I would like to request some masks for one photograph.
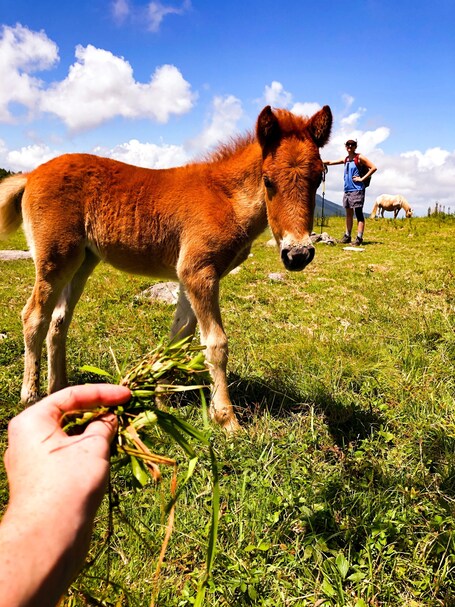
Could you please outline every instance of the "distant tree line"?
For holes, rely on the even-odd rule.
[[[11,171],[6,170],[2,168],[0,168],[0,181],[8,176],[15,174]]]

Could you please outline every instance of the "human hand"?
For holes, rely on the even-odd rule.
[[[0,538],[5,548],[9,544],[22,561],[19,568],[29,568],[26,573],[27,581],[19,580],[19,584],[38,586],[41,578],[52,579],[52,586],[43,596],[50,597],[55,589],[58,598],[82,565],[89,544],[94,517],[106,489],[108,479],[110,445],[117,428],[117,418],[112,412],[90,423],[80,435],[69,436],[61,429],[64,413],[118,405],[127,402],[131,395],[129,390],[123,386],[100,384],[71,387],[55,393],[27,409],[11,420],[8,430],[9,445],[5,455],[5,463],[10,489],[10,501],[0,529]],[[1,582],[5,573],[0,553],[0,593],[4,593]],[[52,605],[47,599],[33,604]],[[19,565],[8,560],[12,570]],[[9,573],[17,579],[17,570]]]
[[[27,409],[11,420],[8,430],[9,446],[5,455],[5,463],[10,489],[10,506],[15,507],[38,501],[62,507],[67,511],[83,505],[88,516],[94,514],[104,493],[108,476],[110,443],[116,432],[117,422],[115,414],[107,414],[89,424],[81,435],[68,436],[61,428],[65,415],[71,412],[124,403],[130,398],[130,391],[122,386],[100,384],[71,387],[55,393]]]

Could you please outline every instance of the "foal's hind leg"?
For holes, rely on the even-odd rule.
[[[67,386],[66,353],[66,340],[68,331],[75,307],[83,291],[88,278],[100,260],[89,251],[87,251],[86,256],[82,264],[70,282],[65,286],[53,311],[47,335],[48,375],[48,392],[53,393]]]
[[[49,327],[53,311],[65,286],[75,273],[83,261],[85,252],[73,249],[64,256],[62,255],[53,260],[45,254],[41,256],[38,253],[35,263],[36,277],[32,293],[23,310],[22,315],[25,349],[24,362],[24,375],[21,393],[22,403],[29,404],[36,402],[40,397],[39,391],[40,385],[40,365],[43,343]],[[42,244],[42,248],[47,249]]]
[[[178,300],[173,322],[170,333],[170,341],[174,340],[179,341],[187,337],[193,337],[197,323],[195,314],[187,297],[183,286],[181,283],[180,285]],[[168,400],[165,394],[157,394],[155,401],[158,407],[165,408],[168,403]],[[160,383],[166,384],[166,379],[161,382],[158,382],[157,388],[157,392],[164,392],[165,390],[160,390]]]
[[[52,290],[45,289],[44,285],[40,281],[36,280],[32,293],[25,306],[22,312],[22,317],[25,349],[23,382],[21,392],[21,401],[25,404],[31,404],[39,400],[40,364],[42,349],[54,303],[55,296]]]
[[[183,284],[180,284],[179,296],[173,322],[171,329],[171,341],[175,338],[178,340],[186,338],[194,335],[197,322],[195,314],[186,294],[185,289]]]
[[[21,399],[24,404],[31,404],[39,400],[40,376],[40,366],[43,343],[47,333],[52,313],[64,284],[61,280],[52,280],[50,276],[44,277],[37,267],[33,291],[22,312],[22,317],[25,349],[24,360],[24,373],[21,394]]]

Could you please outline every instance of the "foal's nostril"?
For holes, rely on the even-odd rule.
[[[291,271],[298,271],[302,270],[313,260],[315,253],[314,247],[310,245],[311,246],[295,246],[287,248],[283,248],[281,252],[281,258],[286,268]]]

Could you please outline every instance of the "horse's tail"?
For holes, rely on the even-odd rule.
[[[0,182],[0,238],[5,237],[18,229],[22,222],[21,202],[27,181],[27,176],[22,174],[18,174],[6,178]]]
[[[371,213],[370,218],[375,218],[378,211],[378,206],[377,200],[374,205],[373,209]]]

